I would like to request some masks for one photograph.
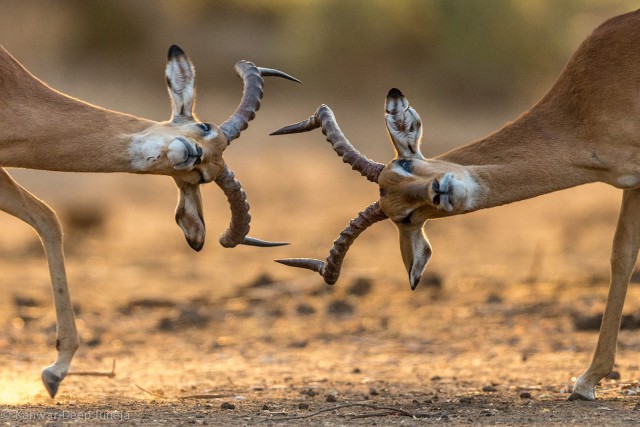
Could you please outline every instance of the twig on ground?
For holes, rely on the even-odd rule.
[[[351,415],[352,420],[353,419],[361,419],[368,418],[381,417],[388,416],[394,414],[394,412],[386,411],[388,412],[376,412],[365,414],[355,414]]]
[[[236,395],[234,394],[192,394],[194,395],[189,395],[179,396],[176,398],[181,399],[210,399],[223,398],[232,397]]]
[[[367,414],[353,415],[352,418],[363,418],[377,416],[386,416],[394,414],[398,414],[405,416],[419,418],[424,417],[424,414],[410,412],[400,408],[363,403],[346,403],[323,409],[310,414],[279,418],[268,418],[261,421],[261,422],[268,421],[284,421],[302,419],[310,418],[327,412],[350,407],[364,407],[372,409],[389,411],[383,413]]]
[[[72,375],[79,376],[104,376],[109,378],[113,378],[116,376],[115,371],[116,365],[116,361],[117,360],[113,359],[112,369],[110,372],[88,371],[72,371],[67,374],[68,376]]]
[[[232,380],[228,375],[227,378],[228,381],[232,387],[233,388],[234,388],[235,390],[236,386]]]
[[[526,283],[537,283],[540,279],[544,254],[544,248],[542,244],[538,241],[536,245],[533,253],[528,275],[524,279]]]
[[[159,394],[145,389],[137,384],[134,384],[137,388],[146,393],[155,397],[161,398],[165,398],[166,397]]]

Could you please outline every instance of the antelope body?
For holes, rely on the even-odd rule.
[[[282,243],[264,241],[248,237],[250,215],[245,193],[221,156],[231,141],[239,136],[259,108],[264,76],[276,76],[298,81],[280,71],[258,67],[244,60],[236,64],[236,72],[244,83],[244,93],[240,105],[232,116],[219,126],[201,122],[195,117],[195,73],[192,63],[184,52],[175,45],[169,49],[166,76],[172,107],[172,118],[165,122],[157,122],[97,107],[55,91],[32,75],[0,45],[0,210],[25,221],[37,231],[44,246],[50,270],[57,320],[56,361],[42,371],[42,379],[49,394],[54,397],[78,346],[78,339],[65,271],[61,227],[55,213],[44,203],[32,195],[13,180],[4,168],[11,167],[74,172],[125,172],[169,175],[174,179],[180,194],[175,217],[189,244],[196,251],[204,245],[205,231],[199,185],[213,181],[222,189],[230,203],[232,217],[230,227],[220,236],[220,243],[227,248],[242,244],[261,246],[274,246]]]
[[[432,159],[426,159],[420,152],[422,132],[420,118],[399,90],[393,88],[388,94],[385,107],[387,126],[397,157],[386,165],[374,162],[359,154],[342,134],[330,109],[323,105],[306,121],[280,129],[273,134],[302,132],[320,127],[343,160],[380,187],[380,200],[361,212],[339,236],[326,261],[302,258],[277,260],[283,264],[311,269],[320,273],[328,284],[336,283],[347,249],[362,231],[377,221],[390,217],[399,230],[401,254],[408,272],[412,290],[416,287],[431,255],[431,247],[423,231],[424,224],[429,219],[466,213],[534,197],[551,192],[593,182],[603,182],[625,191],[611,255],[611,283],[597,346],[591,365],[578,379],[570,399],[595,399],[595,385],[613,369],[618,332],[626,291],[640,245],[640,10],[610,19],[595,30],[576,51],[549,92],[527,112],[488,137]]]

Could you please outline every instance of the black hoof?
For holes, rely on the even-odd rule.
[[[573,393],[569,396],[568,401],[574,401],[578,400],[587,401],[591,401],[594,399],[590,399],[585,396],[581,394],[576,392],[571,392]]]
[[[48,371],[44,370],[42,373],[42,380],[45,387],[51,398],[54,398],[58,390],[60,383],[63,378],[59,377]]]

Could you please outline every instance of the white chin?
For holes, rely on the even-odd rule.
[[[447,196],[445,200],[442,200],[441,205],[443,210],[448,212],[452,212],[454,210],[454,206],[450,203],[449,198]]]

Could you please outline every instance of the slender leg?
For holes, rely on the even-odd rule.
[[[78,346],[78,339],[73,310],[67,284],[62,243],[62,229],[57,217],[51,208],[24,189],[11,178],[4,169],[0,168],[0,210],[21,219],[33,227],[38,234],[44,247],[50,271],[57,321],[57,332],[56,347],[58,354],[55,362],[43,370],[42,375],[43,382],[51,397],[55,396],[60,383],[67,373],[74,354]]]
[[[617,341],[623,307],[628,284],[636,261],[640,242],[640,189],[624,190],[622,205],[613,243],[611,259],[611,283],[600,330],[598,341],[592,361],[588,368],[578,379],[569,400],[595,400],[595,386],[600,380],[610,373],[614,365]]]

